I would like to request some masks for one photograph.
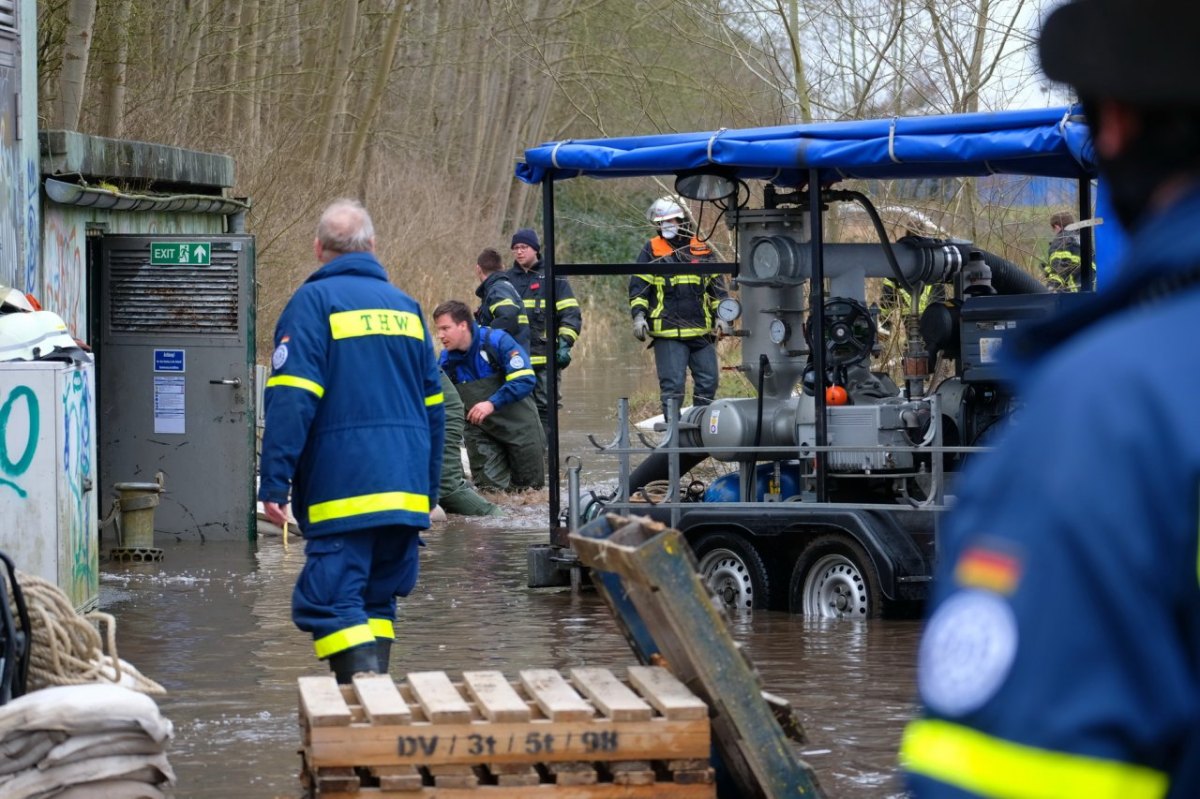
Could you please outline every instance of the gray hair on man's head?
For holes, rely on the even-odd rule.
[[[359,200],[344,198],[333,202],[324,210],[317,225],[316,236],[322,247],[326,250],[338,253],[373,252],[375,232],[370,216]]]

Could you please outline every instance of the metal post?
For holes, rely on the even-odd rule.
[[[1094,259],[1094,245],[1093,226],[1085,226],[1080,231],[1081,282],[1080,291],[1095,291],[1095,277],[1093,265]],[[1079,220],[1090,219],[1093,215],[1091,189],[1091,179],[1085,176],[1079,180]]]
[[[549,530],[552,537],[558,524],[560,508],[558,418],[558,377],[555,353],[557,334],[555,259],[555,229],[553,175],[543,181],[543,220],[544,248],[542,254],[546,285],[545,289],[546,305],[547,391],[548,444],[547,466],[549,513]]]
[[[813,332],[811,349],[813,354],[816,446],[823,447],[828,445],[825,392],[826,386],[825,377],[824,318],[823,308],[824,300],[823,233],[819,169],[809,169],[808,185],[810,209],[810,243],[812,254],[812,273],[810,283],[810,310],[811,328]],[[819,449],[816,454],[816,497],[818,502],[828,502],[826,479],[827,452]]]

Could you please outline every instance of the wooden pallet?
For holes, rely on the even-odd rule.
[[[340,686],[329,676],[300,678],[300,717],[303,739],[303,775],[308,795],[322,799],[413,797],[501,799],[546,795],[558,799],[663,797],[667,799],[711,799],[715,794],[709,758],[711,741],[707,705],[662,667],[631,666],[624,682],[606,668],[574,668],[565,675],[549,669],[526,669],[512,683],[498,671],[467,671],[456,684],[445,672],[414,672],[397,684],[389,676],[359,675],[351,685]]]

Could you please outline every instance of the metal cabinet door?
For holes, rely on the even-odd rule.
[[[196,234],[192,235],[117,235],[101,237],[96,308],[99,448],[101,503],[107,503],[115,482],[150,482],[162,473],[166,490],[155,515],[155,531],[195,539],[248,539],[255,535],[255,393],[253,384],[255,279],[253,236]]]

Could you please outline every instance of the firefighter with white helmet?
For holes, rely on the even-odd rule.
[[[630,277],[629,296],[634,335],[639,341],[652,340],[664,414],[668,398],[675,398],[682,406],[687,370],[691,370],[693,382],[693,405],[706,405],[712,402],[718,386],[719,375],[713,328],[724,335],[731,332],[726,322],[715,318],[716,304],[727,295],[723,284],[716,276],[695,271],[680,270],[676,275],[636,274]],[[703,264],[714,259],[707,242],[694,235],[684,208],[676,197],[660,197],[649,206],[646,217],[657,228],[657,235],[648,241],[638,256],[637,263],[672,264]]]

